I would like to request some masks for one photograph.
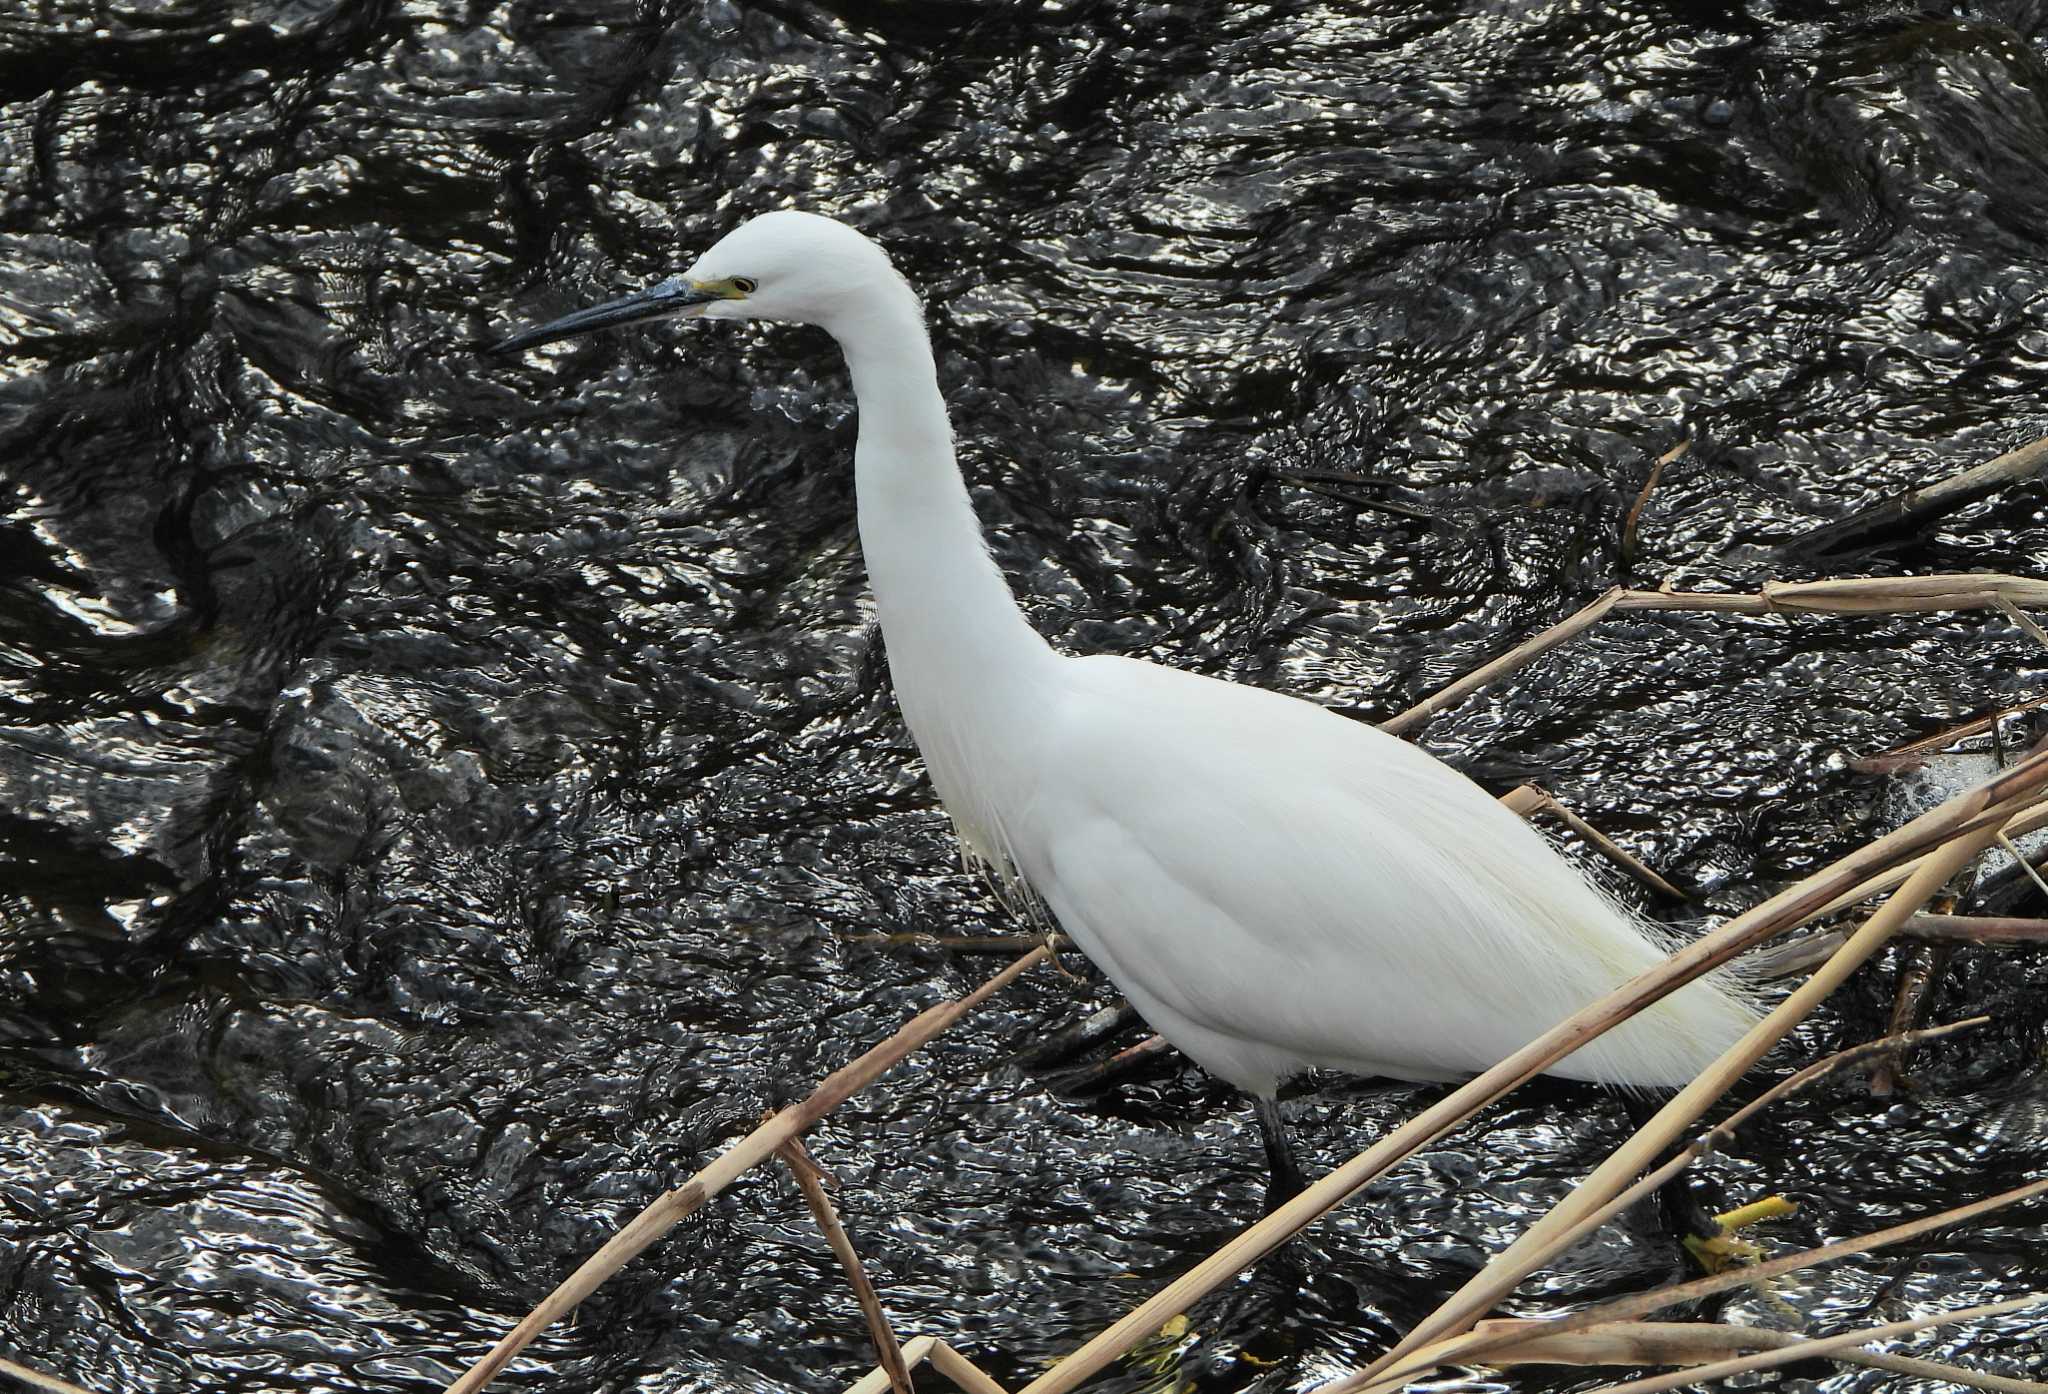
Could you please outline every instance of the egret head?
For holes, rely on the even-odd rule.
[[[654,286],[515,335],[494,346],[494,352],[509,352],[581,333],[670,316],[690,316],[712,319],[765,319],[809,323],[832,329],[880,287],[901,287],[903,283],[880,247],[860,232],[827,217],[787,209],[757,216],[730,232],[681,273]]]

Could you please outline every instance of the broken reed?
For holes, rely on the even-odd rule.
[[[1998,574],[1965,573],[1902,579],[1857,579],[1808,582],[1766,582],[1759,592],[1748,594],[1633,590],[1616,586],[1570,616],[1381,724],[1382,729],[1401,735],[1438,712],[1527,665],[1543,653],[1593,626],[1613,610],[1709,611],[1749,615],[1798,614],[1868,615],[1956,610],[2048,607],[2048,581]]]

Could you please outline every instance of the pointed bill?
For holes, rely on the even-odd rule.
[[[728,297],[719,289],[701,287],[678,275],[646,289],[572,314],[512,336],[490,346],[489,353],[507,354],[552,341],[604,329],[689,313],[697,308]]]

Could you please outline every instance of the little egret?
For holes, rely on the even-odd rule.
[[[499,352],[665,316],[806,322],[832,334],[847,360],[859,414],[855,463],[858,527],[898,701],[937,791],[967,849],[1005,880],[1025,884],[1158,1032],[1206,1069],[1254,1096],[1278,1192],[1298,1185],[1273,1101],[1283,1080],[1313,1066],[1427,1082],[1464,1077],[1487,1067],[1663,956],[1655,932],[1596,892],[1538,833],[1457,771],[1401,740],[1306,701],[1123,657],[1060,655],[1028,623],[989,553],[961,475],[919,300],[878,244],[828,217],[785,210],[756,217],[728,234],[678,277],[507,339]],[[1618,1086],[1665,1087],[1686,1083],[1755,1021],[1739,989],[1712,978],[1691,984],[1571,1055],[1554,1073]]]

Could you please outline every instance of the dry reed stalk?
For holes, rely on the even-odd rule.
[[[1887,750],[1866,756],[1854,757],[1847,762],[1849,767],[1861,773],[1890,773],[1908,766],[1922,763],[1930,756],[1943,752],[1956,742],[1992,729],[1995,724],[2007,717],[2048,705],[2048,696],[2027,700]]]
[[[526,1316],[502,1340],[443,1392],[447,1394],[475,1394],[549,1325],[571,1311],[619,1269],[737,1178],[930,1040],[951,1027],[982,1002],[1049,955],[1043,945],[1024,955],[966,996],[924,1010],[887,1039],[826,1078],[807,1098],[786,1108],[733,1145],[683,1185],[652,1202]]]
[[[845,1389],[842,1394],[889,1394],[892,1389],[892,1379],[889,1371],[879,1365]],[[932,1349],[939,1343],[935,1337],[925,1335],[912,1338],[902,1346],[900,1354],[905,1367],[912,1370],[926,1362]]]
[[[1637,497],[1625,517],[1621,531],[1619,551],[1624,565],[1632,565],[1636,553],[1638,529],[1642,513],[1666,466],[1685,456],[1691,448],[1690,441],[1682,441],[1656,459]]]
[[[1822,613],[1847,615],[1907,613],[1995,608],[2008,604],[2032,607],[2048,607],[2048,580],[1995,573],[1953,573],[1919,577],[1838,579],[1806,582],[1764,582],[1759,593],[1765,610],[1775,612]],[[1619,602],[1620,608],[1634,608],[1629,597]],[[1644,608],[1665,608],[1645,602]]]
[[[1952,943],[2021,943],[2048,942],[2048,919],[2037,918],[1923,913],[1908,920],[1905,933],[1931,942]]]
[[[1659,894],[1678,900],[1685,900],[1685,894],[1656,872],[1617,844],[1540,786],[1528,782],[1501,796],[1499,802],[1526,820],[1538,812],[1549,812],[1602,854]]]
[[[924,1362],[946,1376],[965,1394],[1008,1394],[999,1383],[943,1341],[931,1336],[920,1336],[905,1344],[902,1352],[911,1369]],[[843,1394],[887,1394],[890,1388],[887,1372],[878,1367],[846,1389]]]
[[[1919,864],[1920,858],[1916,855],[1894,864],[1845,890],[1818,907],[1800,923],[1807,923],[1849,908],[1862,901],[1895,888],[1905,880]],[[2048,826],[2048,801],[2034,805],[2017,807],[2003,830],[2007,837],[2016,837]]]
[[[1688,1369],[1595,1389],[1589,1394],[1652,1394],[1752,1371],[1779,1367],[1854,1347],[1939,1326],[2012,1312],[2048,1301],[2048,1293],[2034,1293],[2018,1298],[1865,1328],[1826,1337],[1802,1340],[1771,1350],[1697,1366]]]
[[[0,1358],[0,1375],[15,1380],[32,1388],[51,1394],[93,1394],[89,1390],[8,1359]]]
[[[1527,664],[1542,653],[1584,631],[1612,610],[1710,611],[1758,615],[1776,613],[1881,614],[2023,606],[2048,607],[2048,581],[1986,572],[1910,578],[1864,578],[1793,583],[1770,581],[1752,595],[1613,588],[1577,612],[1381,724],[1390,733],[1403,734],[1428,717]]]
[[[930,1357],[932,1366],[945,1375],[966,1394],[1008,1394],[1000,1384],[945,1342],[939,1341],[934,1344]]]
[[[1723,1324],[1655,1322],[1617,1323],[1564,1334],[1543,1333],[1544,1322],[1509,1319],[1480,1323],[1480,1333],[1507,1335],[1523,1331],[1514,1344],[1494,1349],[1486,1363],[1494,1368],[1523,1364],[1656,1366],[1661,1365],[1698,1365],[1735,1353],[1788,1347],[1809,1339],[1795,1332]],[[1839,1362],[1884,1370],[1915,1378],[1945,1382],[2002,1394],[2048,1394],[2048,1383],[1994,1374],[1928,1360],[1857,1349],[1833,1351],[1831,1358]]]
[[[1151,1335],[1161,1323],[1270,1252],[1392,1166],[1451,1131],[1473,1115],[1623,1019],[1771,935],[1793,927],[1820,906],[1883,869],[1966,832],[1994,829],[2048,782],[2048,752],[2041,751],[1785,889],[1680,950],[1663,963],[1629,981],[1441,1099],[1235,1237],[1201,1263],[1154,1294],[1027,1386],[1023,1394],[1065,1394]]]
[[[798,1184],[807,1205],[845,1273],[867,1325],[882,1369],[888,1374],[893,1394],[913,1394],[912,1382],[901,1351],[875,1291],[825,1188],[825,1174],[819,1169],[798,1137],[793,1137],[776,1150]]]
[[[1974,1202],[1857,1237],[1616,1300],[1563,1317],[1541,1319],[1555,1335],[1638,1318],[1661,1309],[1703,1299],[1734,1288],[1760,1284],[1790,1272],[1815,1267],[1963,1224],[1998,1210],[2048,1193],[2047,1178]],[[1360,1389],[1358,1394],[1394,1394],[1425,1372],[1442,1365],[1481,1363],[1505,1341],[1498,1333],[1474,1330],[1430,1346]]]
[[[1891,937],[1900,924],[1997,838],[1999,827],[1994,823],[1963,834],[1935,849],[1901,888],[1833,956],[1710,1067],[1682,1090],[1566,1197],[1361,1375],[1326,1387],[1326,1394],[1359,1387],[1421,1346],[1468,1327],[1559,1251],[1559,1240],[1571,1234],[1582,1219],[1614,1198],[1750,1067]]]
[[[2048,632],[2017,607],[2011,599],[2001,596],[1997,608],[2044,648],[2048,648]]]
[[[1857,547],[1916,528],[1939,516],[2048,469],[2048,438],[2042,438],[1928,485],[1896,494],[1862,507],[1842,519],[1813,528],[1785,545],[1784,550],[1811,555],[1824,555]]]

